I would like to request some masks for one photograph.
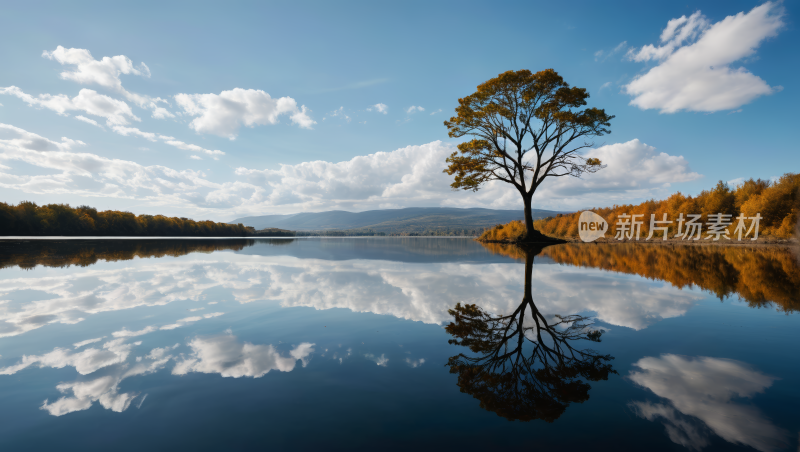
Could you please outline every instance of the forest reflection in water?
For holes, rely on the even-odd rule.
[[[765,307],[772,303],[779,309],[788,313],[800,310],[800,265],[791,250],[768,247],[702,246],[672,246],[627,243],[623,244],[565,244],[546,247],[540,255],[562,264],[638,275],[649,279],[666,281],[678,288],[695,287],[711,292],[721,300],[737,296],[753,307]],[[489,243],[483,245],[491,252],[522,260],[525,252],[516,246]]]
[[[711,292],[721,300],[737,296],[753,307],[765,307],[772,303],[785,312],[800,311],[800,263],[789,250],[776,248],[708,246],[676,246],[627,244],[564,244],[546,247],[540,255],[560,264],[638,275],[653,280],[665,281],[678,288],[696,287]],[[259,253],[253,245],[284,246],[297,241],[289,239],[137,239],[132,240],[105,239],[101,240],[0,240],[0,268],[18,267],[29,270],[39,265],[49,267],[90,266],[102,261],[110,262],[144,258],[176,257],[194,253],[210,253],[216,251],[244,251],[249,248]],[[435,242],[433,247],[422,238],[410,243],[403,243],[403,247],[426,253],[452,253],[452,246],[443,246],[442,239],[429,239]],[[514,245],[482,244],[489,252],[520,260],[525,260],[524,251]],[[375,244],[367,243],[353,242],[357,253],[350,258],[358,258],[365,248],[384,247],[395,242],[390,240]],[[397,253],[388,253],[381,258],[392,260]],[[459,251],[468,244],[459,242]]]
[[[31,269],[39,265],[49,267],[90,266],[102,261],[111,262],[141,258],[177,257],[196,252],[210,253],[215,251],[230,250],[239,251],[256,243],[251,239],[138,239],[67,240],[0,240],[0,269],[16,266],[23,269]],[[288,243],[288,240],[274,240],[277,244]]]
[[[447,360],[450,372],[458,375],[458,385],[461,391],[479,400],[481,407],[509,420],[531,421],[537,419],[552,422],[559,418],[571,403],[582,403],[588,400],[591,387],[586,381],[608,380],[609,374],[616,374],[610,363],[614,358],[580,346],[581,341],[600,342],[604,330],[593,328],[593,319],[582,315],[555,315],[549,318],[536,307],[532,291],[532,273],[534,256],[542,250],[516,248],[516,252],[525,259],[525,275],[523,300],[510,315],[494,315],[475,304],[458,304],[448,312],[455,318],[445,329],[453,337],[448,343],[469,348],[471,355],[461,353]]]

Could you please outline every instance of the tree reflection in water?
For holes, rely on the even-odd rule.
[[[513,250],[525,257],[525,274],[524,297],[513,313],[506,315],[492,315],[475,304],[457,305],[449,312],[455,319],[445,329],[453,338],[448,343],[468,347],[475,355],[469,356],[462,353],[447,360],[450,372],[458,375],[458,385],[463,392],[471,395],[480,401],[480,406],[509,420],[528,421],[538,419],[552,422],[559,418],[571,403],[582,403],[589,399],[590,386],[586,381],[608,380],[609,374],[616,374],[610,363],[613,357],[577,347],[577,342],[584,340],[600,342],[603,331],[592,327],[594,319],[579,315],[557,315],[550,321],[538,310],[533,300],[531,281],[534,256],[542,249]]]

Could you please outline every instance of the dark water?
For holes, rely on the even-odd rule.
[[[617,245],[561,245],[530,251],[497,246],[486,248],[468,239],[361,239],[250,240],[0,241],[0,450],[491,450],[511,446],[540,450],[797,450],[800,431],[800,271],[795,257],[786,251],[767,249]]]

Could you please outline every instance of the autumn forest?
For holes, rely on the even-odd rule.
[[[87,206],[71,207],[66,204],[50,204],[39,206],[35,203],[25,201],[15,206],[0,202],[0,236],[170,236],[231,237],[251,235],[242,224],[234,225],[209,221],[195,221],[187,218],[169,217],[161,215],[136,215],[132,213],[111,210],[101,211]]]
[[[758,179],[750,179],[734,187],[721,181],[716,186],[693,197],[678,192],[663,200],[650,200],[637,205],[615,205],[611,207],[590,209],[605,219],[612,228],[621,214],[643,214],[644,222],[642,232],[645,237],[649,234],[649,220],[652,213],[656,219],[661,219],[666,212],[669,220],[676,220],[680,214],[702,214],[702,221],[707,222],[709,214],[730,214],[734,219],[741,213],[748,217],[760,214],[760,235],[781,238],[790,238],[794,235],[800,211],[800,173],[788,173],[774,182]],[[578,219],[580,212],[547,218],[534,222],[534,227],[545,235],[563,238],[578,237]],[[670,227],[668,235],[672,236],[676,231],[674,222]],[[662,233],[656,230],[654,237],[661,237]],[[732,232],[734,226],[730,226],[728,233]]]

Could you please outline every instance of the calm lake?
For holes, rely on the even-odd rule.
[[[483,245],[466,238],[315,238],[301,239],[152,240],[0,240],[0,450],[254,450],[476,450],[514,446],[540,450],[798,450],[800,423],[800,273],[796,257],[786,251],[765,248],[566,244],[535,250]]]

